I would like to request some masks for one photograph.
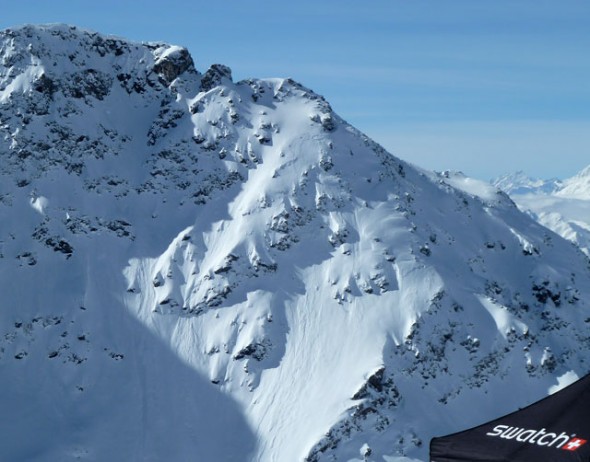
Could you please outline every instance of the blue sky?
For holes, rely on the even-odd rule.
[[[63,22],[140,41],[164,41],[188,47],[201,72],[214,62],[231,66],[235,79],[254,77],[291,77],[326,97],[338,114],[376,140],[397,156],[428,169],[454,169],[484,180],[517,169],[542,178],[571,176],[590,163],[590,1],[584,0],[371,0],[364,2],[345,0],[301,0],[292,3],[261,0],[254,2],[173,1],[142,1],[24,0],[3,5],[0,28],[29,23]]]

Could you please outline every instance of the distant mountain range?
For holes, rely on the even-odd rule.
[[[546,396],[561,380],[587,373],[590,356],[590,269],[584,253],[519,210],[508,195],[489,184],[454,173],[430,173],[395,157],[336,115],[326,99],[291,79],[251,79],[234,82],[229,67],[218,64],[200,72],[187,49],[162,43],[136,43],[64,25],[25,26],[0,32],[0,400],[0,461],[42,461],[427,461],[430,437],[465,429]]]
[[[556,178],[546,180],[528,177],[524,171],[518,171],[518,172],[507,174],[496,179],[492,180],[492,184],[510,195],[519,195],[533,193],[538,193],[549,194],[553,193],[562,187],[562,181]]]
[[[555,232],[579,246],[586,254],[590,256],[590,165],[572,177],[564,180],[553,179],[549,180],[531,179],[521,172],[504,176],[492,181],[493,185],[509,194],[522,210],[532,214],[535,219]]]

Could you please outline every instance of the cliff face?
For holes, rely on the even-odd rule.
[[[0,454],[8,460],[347,460],[405,456],[426,459],[428,438],[475,424],[543,396],[562,374],[572,370],[581,375],[587,368],[590,273],[585,255],[520,212],[503,193],[457,174],[428,173],[394,157],[338,117],[323,98],[288,78],[233,82],[230,69],[219,64],[200,74],[186,49],[163,44],[136,44],[65,26],[28,26],[0,33],[0,289],[0,362],[7,417],[0,424]]]

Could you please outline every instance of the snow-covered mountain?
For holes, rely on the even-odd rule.
[[[514,173],[507,174],[492,180],[492,184],[510,195],[519,195],[531,193],[542,193],[549,194],[555,192],[563,186],[562,182],[556,178],[545,180],[530,177],[522,171],[518,171]]]
[[[581,251],[519,211],[509,197],[492,186],[450,172],[435,175],[394,157],[336,115],[322,97],[288,78],[233,82],[230,69],[219,64],[199,73],[187,49],[159,43],[138,44],[66,26],[29,26],[0,32],[0,358],[3,419],[0,424],[0,460],[176,461],[195,460],[237,461],[426,460],[430,437],[462,429],[542,397],[563,378],[584,374],[588,369],[590,306],[590,268]]]
[[[529,213],[542,224],[580,247],[586,254],[590,256],[590,165],[572,177],[563,181],[557,180],[535,180],[528,178],[521,172],[511,175],[504,176],[491,182],[497,187],[508,193],[523,211]]]
[[[585,200],[590,200],[590,165],[589,165],[574,176],[564,181],[563,186],[556,191],[556,196],[560,197]]]

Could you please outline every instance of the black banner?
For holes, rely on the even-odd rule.
[[[546,398],[518,411],[477,427],[458,433],[438,438],[433,438],[430,445],[430,462],[586,462],[590,461],[590,374],[573,384]]]

